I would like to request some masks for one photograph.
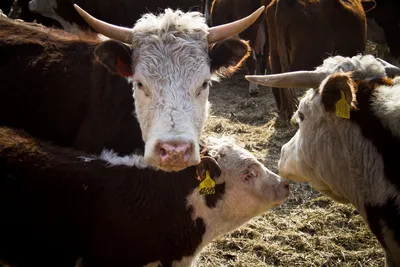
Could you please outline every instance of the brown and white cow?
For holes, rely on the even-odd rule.
[[[148,266],[193,266],[202,248],[219,236],[235,229],[252,218],[285,201],[289,193],[288,183],[267,169],[249,152],[227,139],[207,138],[202,161],[198,166],[189,167],[179,172],[165,172],[146,167],[142,156],[133,155],[122,158],[105,151],[99,158],[80,152],[54,146],[34,139],[23,132],[3,127],[0,131],[0,213],[3,217],[0,221],[0,261],[21,267],[31,266],[72,267],[78,261],[77,266],[88,267],[116,266],[123,267]],[[199,194],[199,176],[203,179],[207,169],[215,183],[214,194],[205,195]],[[130,166],[114,166],[122,163]]]
[[[271,73],[275,74],[284,72],[302,70],[311,70],[323,63],[324,58],[331,55],[354,56],[359,53],[364,51],[366,43],[366,18],[365,13],[359,0],[317,0],[313,1],[305,0],[273,0],[266,10],[269,39],[269,50]],[[280,117],[285,120],[289,119],[293,114],[297,103],[297,99],[294,93],[290,90],[280,90],[274,87],[272,90],[276,101]]]
[[[199,140],[208,112],[208,95],[211,78],[219,73],[228,74],[234,72],[248,55],[248,44],[239,38],[228,38],[250,26],[263,11],[264,6],[245,19],[230,24],[212,28],[208,28],[202,15],[197,12],[185,13],[168,9],[158,15],[146,14],[136,23],[133,29],[124,28],[108,24],[95,19],[77,7],[78,11],[99,32],[116,40],[100,41],[91,34],[73,35],[62,31],[22,24],[6,19],[0,20],[0,76],[2,82],[0,104],[0,124],[23,128],[29,128],[41,133],[39,137],[54,141],[46,136],[52,136],[56,139],[65,138],[65,143],[75,143],[80,130],[84,127],[89,128],[96,124],[99,132],[88,134],[79,138],[85,147],[87,142],[96,142],[96,150],[101,150],[105,145],[106,140],[102,139],[102,135],[111,135],[117,143],[131,138],[145,143],[144,157],[148,163],[164,170],[175,171],[199,163]],[[134,108],[132,105],[132,93],[123,92],[124,96],[109,103],[105,94],[118,94],[119,86],[126,88],[126,81],[120,76],[129,78],[133,83]],[[130,122],[133,111],[139,122],[141,133],[131,129],[132,125],[124,125],[124,121]],[[99,115],[108,116],[108,125],[95,117]],[[120,103],[124,105],[125,110],[118,111]]]
[[[312,87],[302,99],[293,118],[299,123],[299,129],[293,138],[282,147],[279,169],[282,176],[298,182],[307,181],[317,190],[340,202],[351,203],[360,213],[385,250],[387,266],[400,266],[400,172],[398,168],[400,159],[399,155],[400,145],[400,77],[389,78],[400,74],[400,69],[370,55],[347,58],[338,56],[329,58],[315,71],[303,71],[269,76],[248,78],[254,81],[277,87]]]

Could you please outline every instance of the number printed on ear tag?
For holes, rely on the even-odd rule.
[[[215,194],[215,183],[210,176],[209,171],[206,171],[206,176],[205,180],[200,183],[199,186],[199,191],[200,195],[206,195]]]

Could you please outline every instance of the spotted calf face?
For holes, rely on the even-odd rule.
[[[289,194],[289,186],[286,181],[266,168],[248,151],[240,147],[230,140],[209,137],[207,140],[207,153],[217,161],[221,171],[221,176],[214,178],[217,186],[224,186],[224,191],[216,202],[210,203],[206,196],[205,199],[208,208],[214,209],[214,213],[219,215],[218,220],[235,223],[242,223],[263,212],[274,206],[278,205],[284,202]]]
[[[248,55],[249,47],[247,43],[237,38],[232,38],[210,45],[207,40],[208,29],[203,17],[200,13],[194,12],[185,13],[168,9],[158,16],[148,14],[138,21],[133,30],[133,51],[130,55],[121,53],[117,55],[113,52],[114,59],[110,68],[120,75],[130,77],[133,82],[135,113],[140,124],[143,139],[145,143],[145,159],[149,164],[166,171],[178,171],[200,162],[199,147],[199,141],[209,110],[208,96],[212,75],[229,75],[237,69]],[[109,48],[103,55],[108,59],[111,55]]]
[[[310,89],[302,99],[296,112],[293,117],[293,121],[299,124],[299,129],[292,139],[283,146],[281,150],[281,155],[279,163],[279,171],[282,176],[289,179],[300,182],[307,181],[311,183],[313,187],[337,200],[346,202],[345,198],[342,194],[340,189],[335,187],[336,182],[343,177],[348,177],[352,171],[352,166],[356,168],[357,154],[361,152],[355,146],[359,146],[355,140],[359,139],[361,145],[363,138],[358,127],[348,119],[336,116],[335,109],[338,102],[341,98],[343,93],[346,102],[350,104],[350,109],[354,110],[356,103],[355,93],[356,89],[356,84],[346,73],[329,75],[321,84],[320,88],[316,90]]]

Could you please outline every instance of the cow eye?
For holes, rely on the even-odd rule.
[[[143,84],[141,82],[138,81],[136,82],[138,89],[143,89]]]
[[[210,82],[209,81],[205,81],[202,85],[202,89],[207,89],[209,86]]]
[[[305,118],[304,114],[302,112],[298,111],[298,117],[300,121],[303,121]]]

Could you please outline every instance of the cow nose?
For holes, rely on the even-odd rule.
[[[276,188],[276,192],[277,202],[281,203],[287,199],[290,193],[290,186],[288,181],[286,180],[279,183]]]
[[[183,142],[160,142],[158,146],[158,150],[161,164],[164,165],[186,165],[188,162],[191,156],[193,147],[191,143]]]

